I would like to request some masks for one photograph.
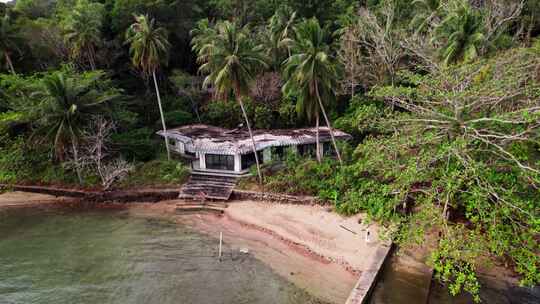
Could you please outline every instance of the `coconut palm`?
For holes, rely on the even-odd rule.
[[[21,51],[19,47],[22,41],[22,39],[19,35],[17,30],[11,22],[10,18],[7,14],[0,19],[0,60],[5,60],[6,67],[11,71],[11,73],[15,74],[15,70],[12,62],[11,55],[14,51],[20,53]]]
[[[440,10],[441,6],[441,0],[414,0],[411,4],[415,6],[414,14],[415,13],[410,25],[414,29],[416,33],[426,30],[429,24],[437,19],[438,21],[438,14]]]
[[[103,16],[102,4],[96,3],[90,3],[85,0],[79,0],[74,8],[73,12],[66,20],[64,28],[65,33],[64,37],[68,46],[70,47],[71,54],[73,58],[86,58],[91,67],[92,71],[96,69],[96,48],[99,44],[101,40],[101,31]]]
[[[335,94],[334,90],[337,86],[337,75],[336,64],[330,54],[330,48],[327,42],[327,32],[321,27],[315,18],[306,20],[296,26],[294,36],[294,40],[292,46],[292,56],[287,59],[284,63],[285,67],[284,71],[285,79],[288,79],[283,88],[284,93],[288,95],[294,94],[298,97],[297,106],[297,111],[301,114],[305,114],[310,121],[314,119],[316,123],[317,151],[317,159],[321,161],[319,135],[319,113],[322,113],[328,127],[338,160],[342,162],[341,156],[335,140],[332,128],[325,109],[325,104],[327,105],[335,98]]]
[[[170,149],[169,147],[166,127],[160,95],[156,77],[156,70],[158,70],[161,62],[167,62],[170,45],[167,38],[168,35],[165,29],[156,25],[154,20],[145,15],[135,16],[135,22],[130,26],[126,32],[126,43],[130,43],[130,53],[133,65],[140,70],[145,77],[152,75],[157,97],[166,146],[168,159],[170,160]]]
[[[293,10],[286,6],[284,7],[280,7],[270,19],[263,37],[267,56],[270,60],[273,70],[277,71],[281,68],[281,64],[290,54],[291,35],[292,33],[293,25],[296,19],[296,12],[292,11]]]
[[[190,33],[192,37],[191,44],[194,51],[198,54],[200,51],[206,44],[211,43],[211,41],[216,35],[216,31],[214,27],[210,23],[209,19],[203,19],[196,23],[195,27]]]
[[[444,64],[448,65],[461,59],[469,61],[478,57],[481,49],[485,41],[485,37],[483,33],[483,20],[481,12],[471,7],[468,1],[459,0],[455,2],[456,5],[441,22],[436,28],[433,39],[438,40],[443,42],[443,46],[441,50],[441,56]]]
[[[228,95],[232,90],[241,108],[251,140],[256,163],[259,182],[262,183],[262,175],[260,169],[260,165],[250,124],[242,99],[246,96],[251,82],[259,68],[266,66],[263,54],[262,48],[255,45],[247,26],[241,27],[234,23],[227,21],[217,23],[214,29],[205,31],[199,35],[212,35],[201,37],[197,34],[194,38],[194,43],[193,48],[197,52],[198,60],[202,64],[200,68],[201,72],[207,74],[203,84],[204,86],[213,85],[218,93],[224,95]]]
[[[38,109],[29,109],[35,111],[38,118],[34,124],[36,127],[34,135],[46,135],[42,138],[50,139],[53,143],[56,157],[62,160],[67,150],[71,149],[74,159],[76,171],[81,184],[83,183],[77,148],[80,139],[84,129],[95,115],[105,112],[104,103],[117,99],[119,95],[112,92],[106,92],[96,89],[96,83],[98,83],[103,75],[103,73],[95,73],[86,78],[70,77],[61,72],[56,72],[43,80],[43,86],[32,95],[39,100],[39,105]]]

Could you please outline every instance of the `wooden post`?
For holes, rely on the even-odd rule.
[[[218,258],[219,256],[219,261],[221,261],[222,253],[222,241],[223,235],[221,231],[220,233],[219,249]]]

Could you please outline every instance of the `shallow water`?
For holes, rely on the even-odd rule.
[[[447,287],[441,285],[435,281],[430,281],[431,274],[413,267],[408,267],[410,263],[405,263],[403,258],[394,254],[386,263],[371,296],[369,304],[472,304],[474,303],[470,295],[464,293],[456,296],[451,296]],[[495,281],[485,278],[480,278],[480,282],[481,286],[480,295],[482,303],[495,304],[536,304],[540,303],[540,287],[532,288],[526,288],[515,286],[510,286],[505,282]]]
[[[68,212],[20,211],[0,212],[0,304],[21,303],[101,303],[183,303],[226,304],[259,303],[286,304],[321,303],[304,291],[297,288],[250,255],[243,254],[231,249],[225,243],[224,256],[221,262],[217,259],[217,240],[167,221],[129,216],[123,212]]]

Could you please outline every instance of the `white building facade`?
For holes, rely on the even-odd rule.
[[[245,175],[249,174],[251,166],[255,164],[255,159],[253,151],[253,144],[247,130],[236,129],[232,130],[201,124],[197,124],[171,129],[166,132],[160,131],[156,133],[169,139],[170,150],[190,160],[192,171],[199,173],[208,173],[220,175]],[[276,130],[254,130],[254,137],[257,154],[261,163],[266,164],[281,159],[290,151],[305,156],[314,156],[316,148],[316,128],[306,128],[304,129]],[[332,154],[331,138],[328,127],[320,127],[319,136],[321,154]],[[337,129],[333,129],[335,140],[349,140],[351,136]]]

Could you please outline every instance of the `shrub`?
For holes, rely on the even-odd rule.
[[[112,137],[113,143],[115,147],[122,155],[126,159],[130,161],[147,161],[154,158],[162,145],[157,144],[157,140],[151,139],[155,132],[147,127],[125,131],[127,132],[115,134]]]
[[[121,184],[124,187],[148,186],[155,185],[174,185],[178,186],[186,181],[190,173],[189,169],[181,162],[176,161],[156,160],[155,160],[144,163],[138,164],[135,169]]]

